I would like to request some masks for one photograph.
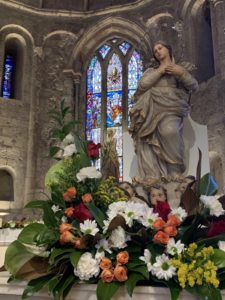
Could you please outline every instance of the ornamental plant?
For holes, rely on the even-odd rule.
[[[222,300],[220,290],[225,287],[225,224],[224,210],[220,202],[215,195],[216,189],[211,177],[208,173],[199,182],[197,192],[188,189],[183,199],[183,203],[190,203],[194,198],[197,202],[194,214],[189,213],[194,209],[184,205],[175,209],[163,209],[163,217],[145,202],[133,202],[113,177],[102,181],[100,171],[91,165],[92,156],[90,157],[85,143],[74,134],[67,132],[66,136],[60,135],[60,147],[51,153],[59,160],[48,172],[46,176],[46,184],[50,190],[50,195],[45,201],[39,200],[29,202],[26,207],[30,208],[41,209],[43,213],[43,223],[35,222],[26,226],[21,232],[17,240],[10,244],[6,252],[5,261],[5,267],[10,273],[10,281],[20,279],[28,282],[21,299],[28,298],[46,286],[54,299],[65,299],[73,286],[77,284],[96,284],[96,294],[98,300],[110,300],[121,286],[125,286],[128,294],[132,296],[135,286],[142,285],[164,286],[169,288],[172,300],[177,300],[182,289],[202,299],[215,300]],[[69,155],[61,155],[61,150],[66,151],[63,147],[69,141],[72,150]],[[61,113],[67,108],[63,106]]]

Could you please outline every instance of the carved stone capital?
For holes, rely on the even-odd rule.
[[[82,75],[80,72],[75,72],[71,69],[66,69],[68,70],[63,70],[64,75],[66,75],[66,77],[71,78],[73,80],[74,84],[79,84],[81,83],[81,79]]]

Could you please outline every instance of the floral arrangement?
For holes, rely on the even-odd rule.
[[[48,172],[46,176],[46,184],[51,190],[49,198],[45,201],[38,200],[29,202],[26,207],[43,210],[43,223],[33,223],[26,226],[15,241],[8,247],[5,258],[5,267],[11,274],[10,280],[18,279],[29,280],[21,298],[27,298],[46,286],[55,299],[65,299],[73,285],[83,283],[96,284],[96,294],[98,300],[110,300],[123,284],[131,297],[136,285],[166,286],[170,289],[171,299],[176,300],[183,289],[203,299],[214,300],[222,300],[220,292],[225,286],[225,219],[223,207],[215,195],[216,189],[209,175],[205,175],[198,183],[195,194],[188,185],[185,196],[197,200],[197,207],[194,214],[186,211],[185,206],[174,209],[170,209],[161,217],[160,212],[156,211],[147,203],[143,201],[135,202],[131,200],[127,192],[121,188],[117,180],[111,177],[102,182],[100,171],[95,168],[93,161],[98,158],[100,145],[91,144],[91,148],[79,138],[68,131],[71,127],[65,120],[69,110],[62,102],[60,113],[51,112],[61,129],[53,131],[53,138],[59,138],[59,146],[50,149],[50,157],[57,157],[58,161]]]

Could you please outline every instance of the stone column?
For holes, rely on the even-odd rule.
[[[219,74],[224,78],[225,78],[225,5],[224,0],[210,0],[211,23],[212,33],[213,44],[214,58],[214,63],[215,71],[216,75]]]
[[[73,118],[74,120],[78,120],[79,101],[80,93],[81,77],[81,73],[79,72],[75,72],[72,70],[64,70],[63,73],[69,78],[73,81],[74,88],[74,92],[73,94],[71,106],[73,113]]]

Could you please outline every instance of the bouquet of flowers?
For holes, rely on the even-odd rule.
[[[183,289],[203,299],[214,300],[222,299],[219,291],[225,287],[225,221],[223,207],[215,195],[215,187],[212,183],[210,175],[206,175],[201,180],[196,198],[200,201],[195,214],[188,215],[185,209],[181,207],[168,210],[167,214],[163,217],[144,201],[132,202],[127,192],[123,189],[115,178],[110,177],[102,181],[100,172],[91,164],[91,160],[99,157],[99,145],[91,145],[91,151],[81,139],[64,129],[69,127],[65,120],[66,112],[70,110],[65,107],[63,102],[60,114],[53,113],[54,118],[61,124],[61,130],[54,131],[54,137],[60,137],[60,142],[58,146],[50,150],[50,155],[60,160],[51,167],[46,177],[46,184],[52,191],[47,201],[39,200],[29,202],[26,207],[43,209],[43,223],[32,223],[24,228],[17,239],[8,247],[5,258],[5,267],[11,274],[10,280],[18,279],[29,280],[21,298],[27,298],[46,286],[55,299],[65,299],[73,285],[89,283],[97,285],[96,292],[97,300],[110,300],[122,284],[126,287],[127,293],[131,296],[136,285],[143,285],[164,286],[170,288],[171,300],[176,300]]]

